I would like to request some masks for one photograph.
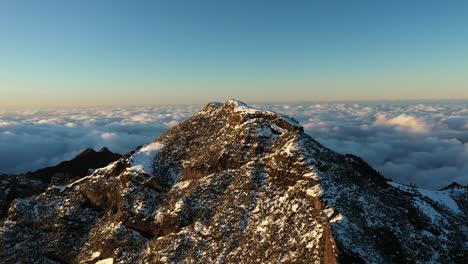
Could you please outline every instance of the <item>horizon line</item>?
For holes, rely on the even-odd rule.
[[[291,104],[295,105],[302,104],[333,103],[408,103],[441,102],[468,102],[468,98],[442,98],[438,99],[432,98],[410,99],[331,99],[309,100],[289,100],[281,101],[273,100],[269,101],[247,100],[235,98],[230,98],[253,105],[260,105]],[[111,107],[160,107],[183,106],[202,106],[214,102],[225,102],[230,99],[224,100],[208,100],[204,103],[197,102],[191,103],[140,103],[142,104],[134,103],[113,103],[91,104],[29,104],[7,105],[1,105],[0,110],[11,109],[27,109],[36,108],[40,109],[49,108],[88,108]]]

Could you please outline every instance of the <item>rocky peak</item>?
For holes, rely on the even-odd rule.
[[[86,148],[86,149],[79,153],[76,157],[76,158],[83,157],[84,157],[95,154],[97,152],[94,149],[90,148]]]
[[[452,182],[452,183],[445,187],[439,190],[443,191],[446,190],[451,190],[456,189],[467,188],[463,186],[456,182]]]
[[[100,260],[112,260],[119,263],[274,263],[426,263],[431,262],[462,263],[467,255],[466,191],[459,189],[455,191],[428,191],[388,182],[360,158],[352,155],[341,155],[328,149],[303,132],[303,128],[294,119],[272,112],[252,108],[239,101],[230,100],[225,103],[210,103],[194,116],[174,127],[152,142],[124,155],[118,160],[78,180],[71,182],[58,191],[47,190],[39,196],[12,201],[6,220],[0,228],[0,260],[6,263],[31,262],[95,263]]]
[[[103,147],[97,151],[100,153],[112,153],[107,147]]]
[[[296,131],[303,132],[303,128],[298,121],[293,118],[270,111],[267,111],[254,108],[242,102],[237,100],[232,99],[227,101],[223,104],[218,102],[213,103],[209,103],[199,114],[205,114],[213,116],[213,115],[220,114],[229,118],[226,122],[242,124],[248,120],[262,119],[270,123],[270,125],[274,125],[287,130],[292,131]]]

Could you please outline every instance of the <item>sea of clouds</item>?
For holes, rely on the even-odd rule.
[[[377,103],[325,103],[254,105],[258,108],[273,110],[294,117],[302,123],[307,133],[326,146],[340,153],[350,153],[360,156],[385,176],[401,183],[417,185],[424,188],[437,189],[445,186],[455,181],[464,185],[468,184],[468,102],[447,102]],[[63,160],[70,159],[87,147],[98,149],[106,145],[113,152],[124,153],[152,140],[171,127],[198,111],[203,106],[154,106],[150,107],[129,107],[35,110],[0,111],[0,173],[19,173],[53,165]]]

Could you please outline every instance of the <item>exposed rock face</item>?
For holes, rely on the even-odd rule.
[[[424,263],[431,262],[460,263],[466,259],[468,243],[466,188],[457,186],[444,191],[427,191],[388,182],[358,157],[338,154],[326,148],[304,133],[302,127],[293,119],[274,113],[253,109],[240,102],[231,100],[224,104],[211,103],[191,118],[175,127],[151,143],[125,155],[120,159],[86,177],[70,183],[58,193],[48,189],[42,194],[32,198],[15,200],[9,208],[8,217],[0,229],[0,258],[4,263],[31,262],[93,263],[104,258],[123,263],[172,263],[183,262],[206,263],[266,263],[270,262],[305,263]]]
[[[119,159],[121,155],[113,153],[106,148],[103,148],[97,152],[92,149],[88,148],[71,160],[62,162],[55,166],[45,168],[19,175],[0,175],[0,220],[5,216],[11,202],[16,198],[24,198],[43,193],[48,188],[62,188],[70,182],[85,176],[89,174],[90,170],[100,168],[110,163]]]

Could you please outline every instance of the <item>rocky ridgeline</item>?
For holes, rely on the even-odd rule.
[[[231,100],[225,103],[211,103],[189,119],[168,131],[153,142],[123,156],[118,160],[85,176],[58,187],[51,185],[41,195],[13,200],[0,228],[0,260],[5,263],[95,263],[99,261],[125,263],[266,263],[270,262],[303,263],[427,263],[433,262],[461,263],[467,259],[467,187],[454,185],[442,191],[428,191],[388,182],[372,168],[359,158],[352,155],[340,155],[324,147],[304,132],[302,126],[295,120],[276,113],[254,109],[238,101]]]
[[[0,219],[5,217],[11,202],[15,199],[20,198],[25,198],[40,194],[49,188],[55,188],[59,190],[63,188],[69,183],[85,176],[89,174],[91,170],[99,168],[119,159],[121,155],[112,152],[105,147],[97,151],[87,148],[71,160],[61,162],[57,165],[18,175],[0,175]]]

